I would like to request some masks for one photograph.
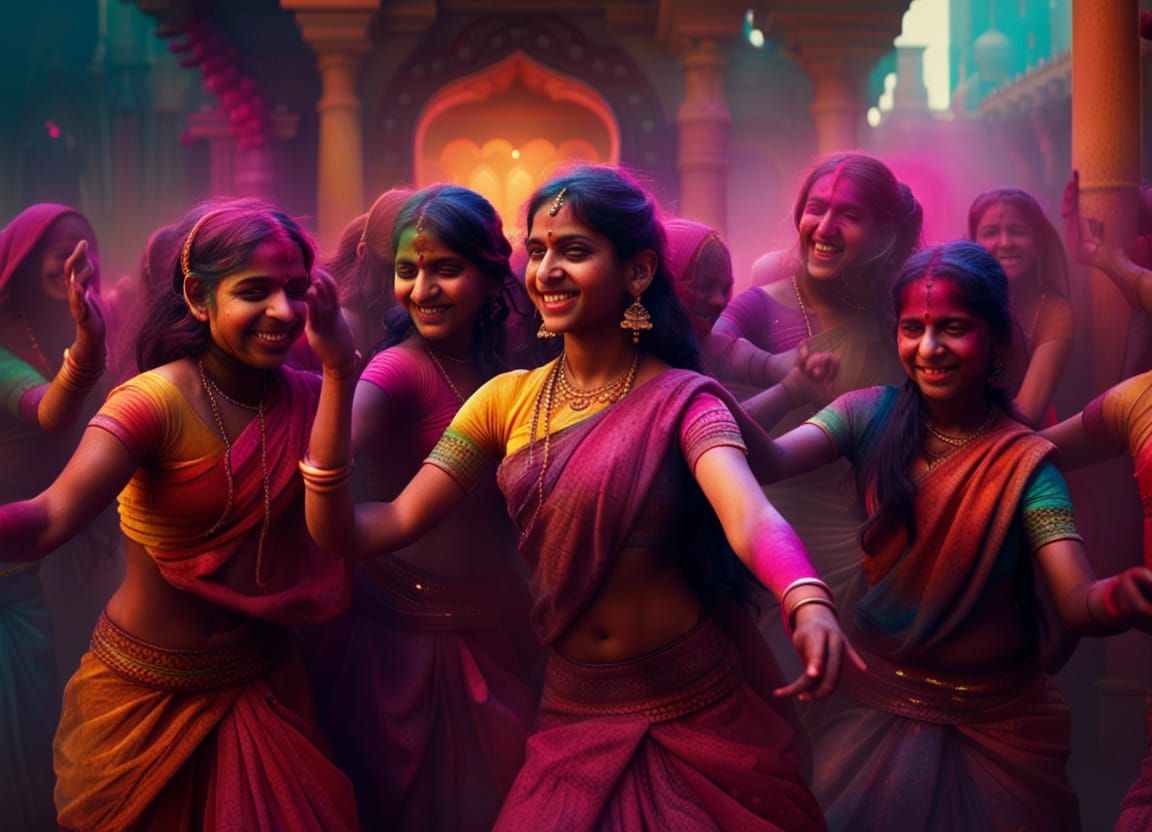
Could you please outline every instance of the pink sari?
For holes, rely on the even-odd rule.
[[[744,611],[722,600],[692,633],[650,655],[612,665],[583,665],[551,654],[538,729],[529,741],[526,761],[497,821],[496,830],[763,829],[823,829],[819,808],[802,780],[802,752],[791,706],[771,696],[770,689],[781,681],[778,667]],[[732,402],[716,382],[685,371],[668,371],[644,384],[615,405],[552,436],[543,505],[520,549],[532,569],[533,625],[543,644],[555,643],[595,599],[634,527],[645,524],[643,512],[670,455],[678,455],[679,424],[694,395],[706,391]],[[505,458],[498,478],[518,527],[525,528],[536,509],[541,459],[524,448]],[[685,511],[685,506],[662,506],[660,510]]]

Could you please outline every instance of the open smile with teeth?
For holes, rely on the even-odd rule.
[[[546,305],[561,304],[577,297],[580,292],[572,291],[559,293],[555,292],[545,293],[541,295],[542,299]]]
[[[917,368],[919,372],[929,379],[940,379],[945,377],[956,369],[953,367],[933,367],[921,366]]]
[[[838,253],[842,250],[838,247],[827,243],[817,241],[813,243],[814,250],[817,254],[826,255],[830,255]]]
[[[258,340],[265,343],[278,345],[288,342],[289,338],[289,333],[280,331],[282,332],[259,332],[255,333]]]
[[[427,316],[433,316],[438,315],[446,311],[450,307],[446,306],[427,306],[415,305],[415,309],[419,314]]]

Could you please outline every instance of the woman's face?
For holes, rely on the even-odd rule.
[[[883,247],[878,222],[857,184],[848,178],[833,172],[820,177],[813,183],[804,202],[798,226],[801,259],[808,276],[815,280],[828,280],[841,276],[846,268],[872,257]]]
[[[527,292],[542,316],[545,328],[555,333],[620,332],[619,324],[624,308],[630,300],[627,289],[628,264],[619,262],[611,240],[578,221],[566,204],[553,216],[549,215],[550,205],[546,203],[533,216],[531,235],[526,242],[528,257],[525,279]]]
[[[311,280],[301,248],[289,239],[269,239],[256,248],[244,268],[221,279],[216,287],[213,299],[204,309],[214,344],[217,350],[244,364],[260,369],[271,369],[282,365],[292,345],[304,329],[307,314],[306,293]]]
[[[724,245],[713,237],[705,242],[696,258],[690,280],[680,283],[681,300],[689,313],[695,333],[699,338],[711,332],[712,327],[731,299],[733,286],[731,259]]]
[[[95,241],[88,225],[78,217],[71,215],[65,215],[56,220],[49,228],[36,250],[32,264],[36,271],[39,286],[42,293],[51,300],[67,301],[69,275],[65,274],[65,263],[80,240],[88,240],[90,256],[94,258]]]
[[[983,396],[992,365],[995,348],[990,327],[984,319],[973,314],[965,304],[962,289],[950,278],[935,276],[921,278],[906,285],[901,293],[897,327],[897,348],[903,368],[929,401],[968,401],[970,396]]]
[[[984,248],[1000,262],[1010,282],[1030,272],[1036,267],[1039,253],[1036,236],[1023,211],[1016,205],[999,201],[987,208],[977,222],[975,241]]]
[[[485,277],[476,265],[444,245],[435,234],[427,230],[417,236],[416,226],[409,226],[401,233],[396,253],[394,290],[397,300],[406,310],[421,336],[450,352],[463,355],[470,347],[474,325],[488,293]]]

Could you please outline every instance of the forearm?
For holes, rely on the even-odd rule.
[[[752,419],[756,421],[764,430],[769,431],[789,412],[796,406],[792,393],[784,383],[778,383],[742,403],[744,409]]]
[[[86,398],[104,372],[106,361],[102,343],[98,345],[91,344],[78,335],[76,342],[67,350],[61,367],[51,382],[43,388],[36,406],[36,419],[42,429],[53,432],[68,430],[75,424],[81,415]],[[30,396],[38,391],[30,391]]]
[[[761,388],[767,388],[781,380],[795,363],[795,357],[791,353],[775,354],[758,348],[745,339],[713,332],[703,339],[702,348],[709,365],[719,380]]]
[[[1109,600],[1109,594],[1115,583],[1115,578],[1087,582],[1066,593],[1063,599],[1057,602],[1061,617],[1068,630],[1077,634],[1089,636],[1104,636],[1113,635],[1127,630],[1131,625]]]
[[[305,515],[309,532],[318,545],[328,551],[354,555],[359,549],[355,518],[355,507],[351,487],[351,418],[357,367],[334,369],[325,368],[319,401],[310,439],[307,457],[300,465],[306,489]]]
[[[42,504],[36,500],[27,500],[0,506],[0,539],[3,543],[0,560],[19,561],[33,561],[48,554],[54,547],[49,537],[49,520],[48,515]]]

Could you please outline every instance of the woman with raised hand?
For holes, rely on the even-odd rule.
[[[303,489],[297,466],[305,452],[322,380],[283,367],[289,348],[308,320],[309,337],[324,366],[324,381],[354,374],[353,348],[330,278],[312,279],[312,242],[292,218],[255,200],[222,201],[186,216],[180,256],[171,276],[151,289],[153,314],[136,342],[141,373],[112,392],[60,475],[35,498],[0,507],[0,534],[10,558],[34,561],[65,541],[113,499],[118,499],[128,570],[92,635],[92,648],[67,686],[55,746],[57,822],[65,829],[192,829],[234,826],[257,830],[358,828],[351,786],[318,746],[307,681],[288,641],[286,626],[318,622],[340,611],[348,600],[348,568],[344,558],[314,544],[303,525]]]
[[[370,549],[358,567],[350,611],[306,636],[308,665],[313,673],[321,723],[333,742],[337,759],[356,787],[361,819],[368,829],[489,830],[523,760],[523,748],[534,717],[538,693],[529,682],[539,652],[528,625],[528,598],[524,581],[515,568],[516,538],[490,467],[464,502],[415,543],[391,550]],[[508,244],[498,215],[484,197],[462,187],[436,185],[410,195],[398,210],[391,234],[396,306],[386,319],[388,335],[359,378],[353,412],[352,444],[363,476],[362,500],[393,500],[418,470],[465,400],[485,381],[506,367],[504,340],[511,275]]]
[[[95,232],[82,214],[67,206],[45,203],[26,208],[0,232],[0,425],[0,503],[30,498],[51,482],[65,464],[77,438],[73,429],[106,364],[104,319],[98,302],[99,274]],[[0,541],[0,805],[13,830],[39,830],[53,825],[51,738],[60,712],[54,618],[42,585],[39,563],[14,562],[6,544]],[[111,560],[112,541],[85,534],[85,539],[59,552],[58,558],[80,558],[87,572],[103,559]],[[57,570],[63,578],[75,569],[74,564],[60,564]]]
[[[528,740],[527,758],[496,823],[497,830],[672,829],[822,829],[824,822],[802,778],[802,752],[783,696],[821,697],[834,689],[847,646],[838,629],[827,590],[816,576],[797,537],[762,496],[749,469],[740,425],[754,429],[720,385],[691,371],[698,363],[687,316],[677,302],[665,262],[663,229],[653,197],[619,168],[579,167],[544,184],[529,201],[527,291],[542,316],[541,335],[563,338],[563,354],[538,370],[504,373],[487,382],[465,403],[420,470],[393,502],[355,505],[344,481],[350,452],[351,384],[330,388],[342,397],[343,419],[317,418],[310,450],[308,525],[320,542],[364,550],[393,549],[419,538],[466,495],[491,463],[502,460],[497,477],[518,531],[520,551],[531,570],[532,624],[541,643],[550,648],[537,732]],[[787,602],[805,672],[787,686],[746,614],[732,603],[746,569]]]

